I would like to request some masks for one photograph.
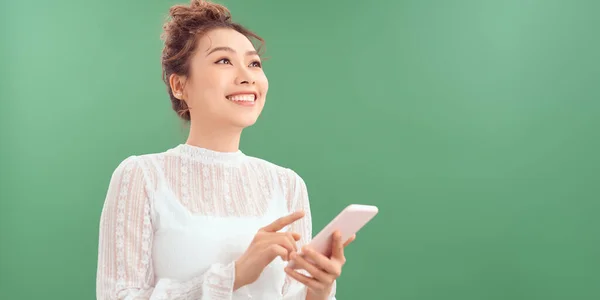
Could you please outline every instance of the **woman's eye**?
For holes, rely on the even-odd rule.
[[[253,62],[249,65],[252,67],[258,67],[260,68],[262,66],[261,63],[262,62],[256,61]]]
[[[224,58],[219,60],[215,63],[220,64],[231,64],[230,60],[226,58]]]

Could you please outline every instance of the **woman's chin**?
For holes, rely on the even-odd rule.
[[[232,122],[235,127],[244,128],[252,126],[257,122],[257,117],[252,116],[249,116],[245,117],[241,117],[231,121],[234,121]]]

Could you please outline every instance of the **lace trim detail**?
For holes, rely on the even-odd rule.
[[[245,154],[240,150],[233,152],[221,152],[208,149],[187,144],[181,144],[170,150],[171,152],[178,153],[183,156],[194,159],[202,161],[208,163],[231,163],[242,162],[247,158]]]
[[[232,202],[230,184],[231,186],[231,174],[229,168],[228,166],[224,167],[224,177],[223,186],[224,192],[223,194],[225,202],[225,206],[227,215],[233,215],[235,211],[234,211]]]
[[[189,207],[190,205],[190,182],[192,179],[189,173],[189,166],[190,168],[189,160],[181,160],[181,172],[180,183],[181,181],[180,190],[182,202],[184,206]]]
[[[147,282],[150,278],[146,278],[146,271],[150,269],[151,265],[151,248],[153,237],[153,227],[151,222],[150,213],[150,206],[145,204],[143,215],[142,241],[142,253],[140,270],[139,270],[141,278],[145,278]]]
[[[126,202],[130,186],[131,175],[133,167],[133,158],[129,158],[124,162],[125,166],[123,172],[120,184],[120,190],[118,195],[115,232],[116,246],[117,281],[116,286],[117,290],[123,289],[126,284],[125,246],[125,216]]]

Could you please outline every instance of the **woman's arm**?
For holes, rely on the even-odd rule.
[[[155,282],[151,256],[153,237],[153,231],[150,206],[148,194],[148,177],[145,172],[137,157],[130,157],[121,163],[112,175],[100,220],[96,294],[98,299],[231,299],[233,291],[235,276],[235,263],[223,264],[213,264],[209,270],[186,282],[180,282],[164,279]]]

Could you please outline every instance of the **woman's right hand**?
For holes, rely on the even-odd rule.
[[[277,219],[272,223],[262,228],[257,232],[248,248],[235,263],[235,276],[234,291],[241,287],[252,283],[257,280],[266,266],[279,256],[284,260],[288,262],[290,253],[297,251],[296,243],[300,238],[300,234],[293,232],[277,232],[292,223],[304,217],[304,212],[299,211]]]

